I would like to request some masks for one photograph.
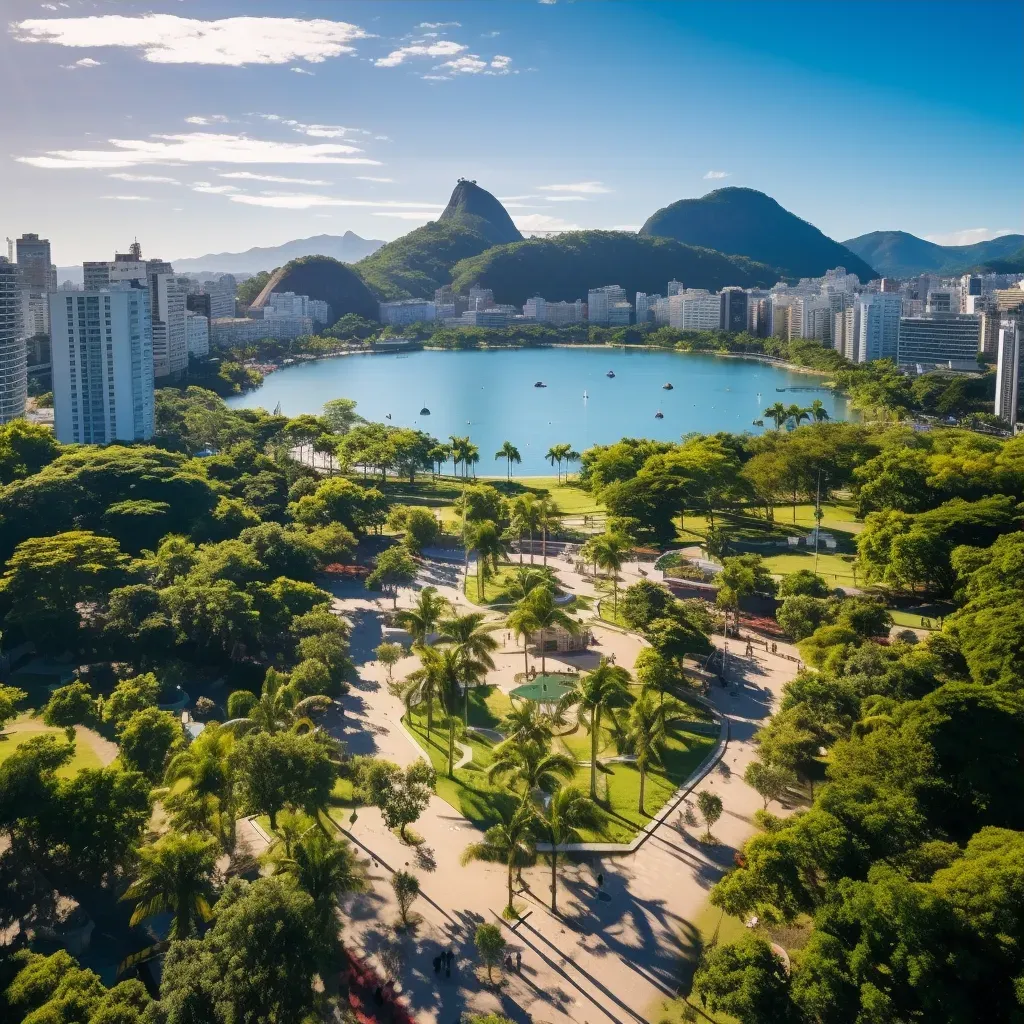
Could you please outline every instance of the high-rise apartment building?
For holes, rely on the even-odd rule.
[[[899,349],[902,309],[902,298],[896,294],[879,292],[862,299],[860,303],[857,362],[867,362],[884,358],[896,360],[899,355]]]
[[[702,289],[687,289],[669,297],[668,301],[669,317],[669,326],[679,330],[706,330],[715,331],[719,329],[721,320],[721,300],[719,295]]]
[[[682,282],[673,279],[667,283],[667,297],[671,297],[678,294],[684,290],[684,286]]]
[[[747,330],[748,316],[748,295],[742,288],[731,286],[723,289],[720,295],[720,329],[733,333],[743,332]]]
[[[494,306],[494,297],[492,289],[474,286],[470,288],[468,298],[468,310],[482,310],[490,308]]]
[[[1021,326],[1015,319],[1002,320],[999,328],[995,402],[994,413],[1007,422],[1012,429],[1016,426],[1018,414],[1020,371],[1020,358]]]
[[[936,313],[918,317],[902,317],[899,324],[898,361],[902,366],[951,364],[956,368],[967,368],[976,367],[980,333],[980,318],[971,315],[952,313]]]
[[[188,355],[200,358],[207,356],[209,352],[209,318],[194,312],[186,311],[186,335]]]
[[[179,375],[188,369],[188,350],[186,320],[186,299],[190,280],[167,271],[168,264],[159,261],[156,271],[149,274],[149,284],[152,325],[153,364],[155,377],[159,378]]]
[[[943,288],[928,291],[925,309],[926,313],[956,313],[960,311],[958,290]]]
[[[18,265],[0,257],[0,423],[6,423],[24,416],[27,396],[27,349],[24,322],[24,302]]]
[[[614,305],[627,302],[627,297],[624,289],[618,285],[608,285],[588,291],[588,318],[590,322],[598,324],[608,324],[611,309]]]
[[[48,239],[40,239],[37,233],[25,233],[15,241],[18,267],[22,282],[22,287],[30,291],[44,293],[57,290],[56,267],[52,264],[50,243]]]
[[[154,384],[152,334],[148,288],[117,283],[104,291],[54,292],[50,297],[55,435],[63,443],[108,444],[117,441],[149,440],[154,430]]]
[[[852,362],[857,362],[859,354],[861,303],[855,302],[847,308],[833,313],[833,324],[831,341],[835,350]]]
[[[982,281],[979,275],[965,274],[960,278],[959,287],[959,312],[974,312],[968,309],[968,297],[982,296]]]

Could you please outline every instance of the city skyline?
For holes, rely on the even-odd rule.
[[[917,4],[821,5],[777,5],[769,19],[758,5],[412,4],[320,3],[308,10],[271,3],[120,5],[116,15],[86,3],[44,4],[14,1],[0,45],[9,87],[19,99],[0,114],[8,149],[0,164],[6,234],[34,231],[51,239],[57,265],[107,258],[137,235],[150,253],[170,260],[324,233],[391,239],[438,216],[457,176],[473,177],[502,200],[522,231],[637,227],[660,206],[731,184],[760,189],[838,241],[874,230],[901,229],[949,245],[1021,230],[1021,54],[1013,47],[993,61],[949,31],[939,3],[924,18]],[[1018,4],[975,4],[975,16],[1013,39],[1022,19]]]

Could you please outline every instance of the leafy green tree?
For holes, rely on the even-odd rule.
[[[703,955],[694,977],[693,988],[715,1013],[725,1012],[743,1024],[764,1024],[792,1020],[788,994],[789,983],[785,965],[763,938],[748,934],[741,941],[714,947]]]
[[[408,843],[407,827],[415,822],[426,808],[436,787],[436,771],[425,759],[420,758],[404,769],[393,763],[379,758],[366,758],[359,761],[356,774],[360,791],[364,793],[369,802],[380,809],[386,827],[399,830],[400,839]]]
[[[248,650],[256,647],[259,636],[259,616],[251,596],[229,580],[204,581],[190,576],[162,591],[161,600],[182,640],[193,648],[196,654],[217,663],[241,659]]]
[[[536,587],[523,601],[524,615],[519,616],[514,613],[519,624],[518,633],[523,626],[533,623],[534,631],[540,633],[542,638],[540,645],[542,668],[542,673],[546,671],[546,650],[543,641],[544,631],[562,629],[574,636],[579,633],[579,625],[565,610],[555,603],[555,597],[547,587]],[[510,616],[510,627],[516,629],[512,625]]]
[[[674,599],[666,588],[649,580],[641,580],[626,589],[623,598],[622,619],[628,627],[635,630],[643,630],[655,619],[662,618],[674,603]]]
[[[658,693],[659,703],[663,705],[665,696],[676,683],[672,663],[652,647],[645,647],[638,653],[634,667],[635,678],[643,693]]]
[[[136,904],[130,923],[133,927],[149,917],[168,911],[172,916],[169,938],[182,939],[198,934],[202,923],[210,920],[213,915],[214,889],[212,879],[216,855],[216,843],[195,833],[180,833],[171,831],[152,844],[141,849],[138,875],[121,898]]]
[[[489,484],[478,484],[466,487],[464,495],[457,499],[455,506],[458,511],[464,512],[466,521],[473,523],[489,522],[496,523],[501,522],[504,517],[504,502],[501,494],[496,488]]]
[[[779,625],[793,640],[798,642],[811,636],[820,626],[831,622],[831,610],[828,603],[820,598],[803,594],[794,594],[786,597],[776,614]]]
[[[145,673],[118,681],[110,696],[102,700],[102,715],[103,721],[112,725],[118,731],[135,712],[156,706],[160,693],[160,684],[154,673]]]
[[[56,689],[52,692],[43,712],[43,719],[46,724],[53,727],[66,727],[78,725],[94,725],[97,718],[96,705],[89,685],[79,681]],[[12,716],[4,716],[0,713],[0,724]],[[23,693],[19,699],[27,695]]]
[[[374,570],[367,576],[366,585],[369,589],[381,588],[385,593],[390,591],[396,610],[399,589],[404,586],[408,587],[415,581],[417,570],[416,564],[405,549],[397,546],[387,549],[377,556]]]
[[[165,763],[184,743],[180,721],[173,713],[150,707],[132,713],[120,728],[118,740],[121,762],[130,770],[139,772],[152,782],[162,778]]]
[[[515,810],[501,812],[501,821],[487,830],[482,841],[471,844],[464,850],[461,858],[463,865],[475,860],[504,862],[507,869],[507,891],[508,901],[505,912],[508,917],[514,914],[513,901],[514,897],[513,882],[515,872],[530,863],[535,856],[534,837],[534,812],[528,803],[521,803]]]
[[[421,890],[418,878],[410,872],[403,870],[398,870],[392,875],[391,883],[399,909],[402,926],[408,928],[410,923],[409,913],[412,905],[420,894]]]
[[[440,621],[448,612],[450,608],[449,601],[439,594],[436,587],[426,586],[418,592],[414,606],[409,609],[402,609],[395,617],[396,624],[407,631],[412,638],[414,644],[424,645],[428,638],[436,629]]]
[[[652,620],[645,631],[648,639],[655,652],[666,661],[674,663],[678,671],[682,670],[683,661],[688,656],[710,653],[711,646],[707,636],[698,625],[692,622],[688,615],[683,614],[668,618],[660,618]]]
[[[707,828],[701,841],[709,843],[715,841],[711,829],[723,813],[723,804],[720,796],[707,790],[702,790],[697,797],[698,808]]]
[[[161,1004],[169,1024],[181,1024],[201,1020],[217,1024],[262,1020],[301,1021],[315,1006],[314,980],[324,956],[313,899],[287,878],[262,878],[252,883],[235,878],[226,887],[218,903],[216,923],[202,940],[183,940],[173,943],[165,962],[161,988]]]
[[[505,740],[494,750],[494,758],[488,770],[488,780],[505,779],[513,786],[523,785],[522,797],[525,802],[533,793],[550,794],[562,783],[570,780],[575,776],[576,762],[571,756],[551,751],[538,743],[523,743],[517,740]]]
[[[565,693],[558,703],[556,717],[560,717],[571,708],[576,708],[580,724],[586,728],[591,737],[590,799],[597,800],[597,768],[599,744],[601,740],[602,717],[606,715],[615,723],[617,712],[630,704],[631,698],[628,689],[630,678],[628,671],[621,666],[614,665],[603,657],[598,668],[580,677],[573,689]]]
[[[0,427],[0,483],[5,484],[32,476],[48,465],[59,455],[61,448],[52,431],[43,425],[30,423],[25,420],[14,420]]]
[[[405,532],[404,543],[412,553],[419,554],[426,548],[436,543],[441,531],[440,525],[432,512],[428,509],[420,507],[413,507],[408,510],[405,522]]]
[[[779,596],[784,598],[792,596],[807,596],[815,598],[824,598],[829,596],[830,590],[824,579],[819,575],[810,570],[802,569],[784,576],[778,588]]]
[[[744,772],[743,780],[754,789],[763,800],[765,811],[772,800],[779,800],[797,783],[795,772],[783,766],[767,764],[756,760],[750,762]]]
[[[405,657],[406,653],[405,649],[401,644],[385,642],[379,645],[375,648],[374,653],[378,661],[385,666],[388,676],[388,681],[391,682],[393,669],[396,664]]]
[[[477,926],[474,938],[476,947],[481,960],[487,969],[489,982],[493,984],[493,969],[502,961],[507,947],[507,943],[498,925],[485,923]]]
[[[458,658],[460,675],[464,696],[464,722],[468,727],[469,691],[471,685],[479,684],[495,666],[492,655],[498,646],[491,627],[485,623],[485,615],[481,613],[469,613],[462,615],[451,614],[439,622],[438,644],[451,646]]]
[[[820,740],[808,722],[806,714],[799,708],[792,708],[776,714],[756,735],[755,739],[759,747],[761,760],[768,764],[788,769],[807,779],[811,779],[819,751]]]
[[[476,572],[478,601],[484,601],[486,580],[497,573],[499,564],[502,558],[507,556],[507,549],[494,521],[480,521],[474,523],[466,537],[467,551],[476,551],[477,557]]]
[[[324,403],[322,414],[323,419],[335,434],[344,434],[363,419],[355,411],[357,404],[355,400],[345,398],[331,399]]]
[[[278,733],[256,733],[245,736],[236,745],[231,755],[232,765],[244,802],[255,811],[269,815],[271,828],[276,828],[277,813],[289,803],[313,815],[327,805],[337,773],[325,748],[313,736],[282,732]]]

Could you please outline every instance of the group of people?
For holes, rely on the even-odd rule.
[[[452,964],[455,958],[454,952],[450,948],[443,951],[433,958],[434,973],[439,974],[443,965],[445,972],[445,976],[451,978],[451,972]]]

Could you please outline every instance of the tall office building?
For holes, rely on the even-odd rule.
[[[52,263],[49,239],[40,239],[38,234],[26,233],[16,240],[17,262],[22,281],[22,287],[30,291],[43,293],[57,289],[56,268]]]
[[[608,285],[588,291],[588,319],[593,323],[608,325],[612,307],[628,301],[625,291],[620,285]]]
[[[63,443],[109,444],[115,441],[148,440],[154,432],[154,388],[152,334],[148,289],[121,283],[103,291],[77,292],[56,292],[50,295],[55,435]]]
[[[860,324],[860,303],[855,302],[845,309],[834,313],[831,341],[834,349],[851,362],[856,362],[859,354]]]
[[[886,358],[896,360],[898,356],[902,309],[902,298],[896,294],[879,292],[861,300],[860,304],[857,362],[865,362]]]
[[[748,315],[748,295],[742,288],[731,286],[723,289],[720,294],[721,300],[720,328],[726,332],[735,333],[747,331]]]
[[[5,258],[0,258],[0,423],[6,423],[24,416],[27,396],[27,349],[24,325],[24,302],[19,270],[16,264],[11,263]]]
[[[469,289],[468,304],[469,310],[482,310],[490,308],[494,306],[494,297],[492,289],[474,286]]]
[[[938,313],[917,317],[902,317],[899,324],[898,363],[902,366],[952,364],[954,368],[976,368],[980,334],[980,318],[972,315],[952,313]]]
[[[952,289],[945,288],[930,290],[927,294],[925,313],[956,313],[960,312],[959,299],[959,292]]]
[[[1001,322],[999,331],[995,402],[994,413],[1007,422],[1012,429],[1016,426],[1018,415],[1020,369],[1020,352],[1021,328],[1016,320],[1008,319]]]
[[[207,317],[187,310],[186,315],[186,334],[188,355],[201,358],[209,355],[209,321]]]
[[[977,275],[965,274],[960,278],[959,287],[959,312],[973,312],[973,310],[968,308],[968,298],[982,295],[982,284],[981,277]]]
[[[667,283],[667,297],[671,297],[683,291],[684,287],[683,283],[674,279]]]

